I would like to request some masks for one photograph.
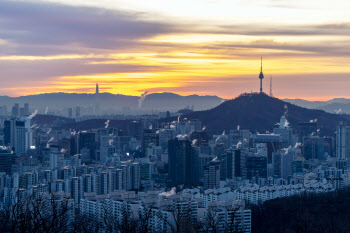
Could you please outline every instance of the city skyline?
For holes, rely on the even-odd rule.
[[[261,1],[197,1],[172,3],[168,1],[107,1],[68,1],[64,0],[30,1],[15,1],[5,0],[0,3],[0,25],[2,29],[0,36],[0,63],[2,84],[0,91],[2,95],[17,96],[42,93],[61,92],[94,93],[96,83],[100,83],[100,92],[139,96],[146,91],[150,93],[161,92],[173,92],[182,95],[216,95],[223,98],[230,99],[244,92],[259,92],[258,78],[260,67],[260,57],[264,57],[264,72],[266,77],[273,76],[274,95],[279,98],[300,98],[310,100],[326,100],[338,97],[350,98],[347,87],[350,70],[347,65],[350,59],[350,54],[347,49],[350,29],[349,24],[350,17],[343,10],[350,6],[347,2],[338,0],[331,6],[325,1],[292,2],[271,0]],[[264,79],[263,88],[268,94],[269,82]]]

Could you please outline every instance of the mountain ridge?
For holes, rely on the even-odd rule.
[[[212,109],[203,111],[199,111],[184,115],[183,117],[190,119],[199,119],[206,128],[212,133],[220,134],[224,131],[235,129],[239,125],[241,129],[245,129],[262,133],[272,130],[275,124],[279,122],[281,116],[286,115],[286,116],[292,127],[296,128],[298,123],[304,122],[317,121],[319,126],[321,135],[332,135],[340,121],[349,121],[348,117],[344,115],[333,114],[320,110],[307,109],[264,94],[256,93],[245,93],[235,99],[225,101],[225,102],[220,105]]]
[[[37,109],[42,113],[49,105],[49,111],[59,109],[61,110],[70,107],[82,106],[83,107],[96,108],[96,106],[101,109],[105,109],[105,113],[109,110],[126,112],[131,110],[138,111],[146,110],[151,111],[151,110],[164,111],[176,111],[184,108],[193,106],[197,110],[209,109],[218,105],[222,102],[222,98],[215,96],[209,96],[207,95],[203,96],[195,95],[183,96],[178,94],[166,92],[162,93],[152,93],[146,96],[140,105],[140,98],[142,97],[118,94],[114,94],[106,92],[97,94],[83,93],[74,93],[57,92],[53,93],[46,93],[35,95],[20,96],[18,97],[0,96],[0,105],[5,105],[10,109],[14,103],[23,104],[27,102],[30,103],[32,110]]]

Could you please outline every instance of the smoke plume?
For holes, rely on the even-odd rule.
[[[141,96],[138,101],[138,108],[141,109],[142,107],[142,105],[148,93],[148,91],[145,91]]]

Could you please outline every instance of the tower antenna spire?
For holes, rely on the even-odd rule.
[[[270,97],[273,97],[272,86],[272,74],[270,77]]]
[[[261,71],[259,75],[260,83],[260,93],[263,93],[262,82],[262,81],[264,78],[263,72],[262,69],[262,56],[261,58]]]

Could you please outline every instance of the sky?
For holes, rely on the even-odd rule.
[[[350,98],[350,1],[344,0],[296,0],[292,1],[282,0],[122,0],[0,0],[0,95],[18,96],[41,93],[64,92],[93,93],[95,89],[95,84],[99,82],[100,92],[139,96],[144,92],[172,92],[184,95],[196,94],[203,95],[215,95],[225,98],[233,98],[244,92],[257,92],[259,88],[260,57],[263,57],[264,91],[269,93],[270,80],[272,76],[273,95],[280,98],[301,98],[311,100],[325,100],[340,97]]]

